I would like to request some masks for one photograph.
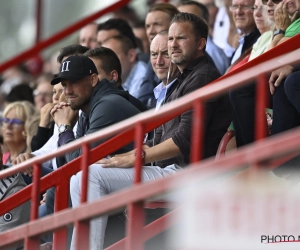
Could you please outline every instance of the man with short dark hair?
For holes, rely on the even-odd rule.
[[[120,90],[124,90],[122,86],[122,79],[121,77],[122,73],[122,69],[120,61],[118,57],[114,51],[108,48],[104,47],[101,46],[101,47],[90,50],[87,51],[84,55],[90,58],[94,63],[97,69],[99,79],[101,79],[105,78],[110,81],[115,81],[117,85]],[[144,104],[142,103],[136,98],[128,93],[129,101],[132,104],[139,110],[142,112],[148,110]]]
[[[136,49],[137,55],[138,60],[145,62],[146,62],[150,59],[149,58],[148,54],[142,53],[143,49],[144,48],[139,48],[140,41],[135,36],[133,30],[127,21],[121,18],[112,18],[104,22],[99,24],[98,26],[97,41],[100,46],[102,46],[104,41],[105,41],[114,36],[124,36],[131,40],[133,45],[134,49]]]
[[[74,45],[69,45],[61,49],[59,54],[57,58],[57,62],[61,64],[63,60],[67,57],[68,57],[72,55],[81,55],[85,53],[85,52],[89,50],[89,48],[85,46],[77,44],[72,44]]]
[[[132,42],[128,37],[124,36],[112,36],[102,43],[102,46],[112,49],[118,56],[121,63],[122,69],[122,81],[123,79],[122,87],[130,93],[134,97],[138,98],[140,91],[140,87],[142,80],[145,75],[146,71],[146,63],[138,60],[137,57],[137,53]]]
[[[98,46],[97,39],[97,23],[90,23],[83,27],[79,32],[79,44],[83,46],[85,46],[91,49],[95,48]]]
[[[222,49],[217,46],[212,40],[210,34],[208,34],[206,47],[206,51],[208,54],[212,59],[214,64],[222,76],[226,71],[229,65],[229,61]],[[184,12],[191,13],[198,16],[198,17],[202,17],[207,23],[209,23],[210,17],[208,9],[206,6],[198,2],[194,1],[190,0],[192,1],[184,1],[178,8],[179,12]]]
[[[204,50],[208,29],[206,22],[194,15],[186,13],[180,13],[175,16],[169,29],[168,37],[164,37],[165,41],[169,40],[168,47],[168,53],[171,59],[178,67],[180,71],[178,79],[172,86],[172,92],[166,97],[165,102],[168,103],[204,86],[219,77],[218,71],[209,63],[207,58],[204,54]],[[192,123],[192,111],[190,110],[171,120],[156,129],[154,139],[147,141],[143,147],[143,152],[142,157],[145,164],[150,163],[154,163],[150,166],[142,166],[142,177],[143,181],[148,181],[162,178],[176,173],[189,164],[190,160],[190,147]],[[97,161],[102,165],[94,164],[89,167],[88,201],[94,200],[121,189],[129,186],[133,184],[134,174],[133,166],[136,159],[136,151],[134,150],[124,154],[116,155],[110,158]],[[209,157],[215,155],[217,150],[218,145],[222,137],[226,132],[231,120],[229,101],[227,95],[222,97],[207,101],[206,105],[205,128],[204,157]],[[107,216],[105,215],[91,222],[90,245],[91,249],[103,249],[103,242],[107,220]],[[72,203],[74,207],[80,205],[80,189],[81,171],[71,178],[71,193]],[[158,44],[151,44],[154,53],[156,53]],[[74,245],[75,240],[73,236],[72,241]],[[152,42],[156,43],[155,37]]]

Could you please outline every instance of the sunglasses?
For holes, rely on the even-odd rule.
[[[279,4],[282,0],[270,0],[275,4]],[[267,4],[269,0],[262,0],[262,2],[264,5],[268,5]]]
[[[11,120],[7,118],[0,118],[0,125],[3,127],[9,127],[7,126],[11,125],[13,129],[17,129],[21,127],[22,124],[23,126],[24,122],[18,119],[11,119]]]

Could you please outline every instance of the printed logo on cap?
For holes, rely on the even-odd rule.
[[[12,220],[12,216],[13,217],[11,213],[7,212],[9,213],[4,214],[3,217],[4,221],[8,222]]]
[[[61,72],[68,71],[69,71],[69,65],[70,61],[64,61],[62,64],[62,68]]]

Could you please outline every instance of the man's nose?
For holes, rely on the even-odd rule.
[[[163,55],[161,54],[160,53],[157,57],[156,63],[159,65],[163,65],[164,63]]]
[[[64,88],[64,92],[66,95],[72,93],[73,92],[73,88],[72,88],[71,84],[67,84]]]

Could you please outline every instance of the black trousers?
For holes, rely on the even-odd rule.
[[[254,125],[255,103],[255,93],[256,87],[254,83],[251,83],[250,85],[240,88],[236,90],[233,90],[229,92],[230,101],[232,106],[232,114],[233,122],[235,133],[237,147],[241,147],[254,141]]]
[[[300,125],[300,70],[291,74],[277,87],[273,96],[273,122],[271,131],[273,135],[277,134],[296,127]]]

